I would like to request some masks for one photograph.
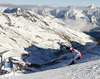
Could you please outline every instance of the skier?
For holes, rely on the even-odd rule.
[[[70,49],[70,52],[74,54],[74,55],[72,59],[70,64],[69,65],[75,64],[79,62],[77,61],[82,58],[82,57],[81,53],[77,50],[71,47],[66,47],[68,48],[64,47],[62,48],[65,49],[68,54],[67,49]]]
[[[74,54],[74,55],[70,64],[68,65],[70,65],[78,63],[78,60],[82,58],[82,57],[81,53],[77,50],[73,48],[70,48],[70,52]]]

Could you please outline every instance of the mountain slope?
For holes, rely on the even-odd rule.
[[[63,49],[61,47],[64,45],[68,46],[72,46],[76,48],[87,50],[92,47],[96,45],[97,43],[94,39],[87,35],[81,32],[80,32],[66,28],[62,26],[63,22],[50,15],[40,15],[36,13],[32,10],[27,10],[17,9],[17,11],[13,13],[7,13],[1,12],[0,15],[0,19],[2,19],[2,21],[0,21],[0,49],[1,53],[4,52],[3,57],[7,58],[8,57],[13,57],[13,59],[15,59],[20,63],[25,61],[29,63],[44,64],[51,61],[52,59],[56,59],[60,56],[64,54],[66,53],[64,51],[63,53],[61,52],[59,53],[60,49],[61,50]],[[56,54],[57,53],[59,54]]]

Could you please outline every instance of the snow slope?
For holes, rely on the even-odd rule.
[[[78,64],[70,66],[63,67],[59,68],[46,71],[34,73],[26,74],[28,73],[24,74],[26,73],[20,73],[22,72],[15,73],[15,77],[11,76],[12,75],[14,74],[12,73],[8,75],[6,75],[5,74],[5,79],[11,78],[18,79],[100,79],[100,60],[95,60],[97,61],[94,61],[83,63]],[[0,78],[4,78],[3,76]]]

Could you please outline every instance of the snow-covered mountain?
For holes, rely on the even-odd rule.
[[[5,11],[0,13],[1,16],[0,17],[2,20],[0,22],[0,28],[1,34],[0,43],[1,43],[0,45],[3,51],[4,50],[19,50],[23,53],[24,52],[24,48],[28,48],[26,47],[33,45],[36,47],[47,49],[59,49],[59,47],[60,47],[58,43],[63,43],[69,46],[71,41],[72,41],[76,42],[82,45],[87,45],[88,41],[89,42],[93,43],[94,41],[93,39],[83,33],[79,32],[66,28],[65,29],[62,25],[63,23],[62,21],[57,19],[50,15],[48,16],[43,16],[38,14],[31,10],[24,10],[18,9],[18,11],[14,13],[5,13]],[[8,10],[7,8],[6,10]],[[35,48],[34,50],[36,50]]]
[[[13,58],[13,62],[21,63],[25,65],[28,64],[39,64],[37,65],[45,64],[55,59],[59,59],[58,58],[67,53],[62,49],[64,45],[65,46],[72,47],[79,49],[81,52],[82,50],[82,54],[86,54],[88,50],[97,45],[97,43],[93,38],[88,35],[87,35],[82,32],[73,30],[69,28],[63,26],[66,24],[61,20],[60,20],[55,17],[51,15],[44,14],[45,12],[42,14],[36,12],[33,9],[29,10],[18,8],[10,8],[6,7],[2,8],[1,6],[0,11],[1,9],[0,16],[0,20],[1,18],[0,25],[0,55],[1,53],[4,59],[4,57],[6,58],[11,57]],[[45,9],[48,10],[49,12],[49,9]],[[57,11],[56,9],[54,12],[54,14],[56,10]],[[66,58],[68,58],[67,56]],[[39,9],[38,10],[39,12]]]
[[[45,7],[37,8],[36,7],[31,9],[35,10],[34,11],[40,14],[45,15],[52,15],[61,20],[66,24],[63,25],[69,28],[85,32],[89,32],[91,33],[87,33],[90,35],[96,38],[96,39],[100,38],[100,36],[96,36],[97,34],[95,33],[99,30],[96,29],[100,29],[100,7],[96,7],[96,6],[92,4],[92,5],[86,7],[82,6],[77,6],[79,7],[74,6],[70,6],[64,7],[65,6],[61,7],[49,7],[43,8]]]
[[[50,14],[56,17],[65,21],[67,27],[70,27],[70,25],[68,25],[70,20],[71,23],[73,21],[74,22],[73,27],[74,29],[77,28],[81,30],[82,31],[88,31],[84,28],[86,27],[89,28],[88,30],[92,29],[98,26],[99,28],[100,24],[100,15],[99,17],[100,12],[100,8],[98,7],[96,7],[93,5],[86,7],[73,7],[75,6],[62,7],[58,8],[60,7],[54,8],[47,8],[39,10],[38,9],[38,13],[46,15],[44,14],[48,15],[47,14],[49,15]],[[90,25],[90,28],[89,26],[87,27],[87,25]],[[82,23],[79,22],[80,20],[81,22]]]
[[[96,38],[96,39],[100,38],[100,36],[96,35],[98,34],[98,29],[100,29],[100,7],[97,7],[93,4],[89,6],[62,6],[48,5],[50,6],[46,5],[21,5],[5,4],[0,4],[1,6],[6,7],[15,8],[30,9],[34,10],[34,12],[45,16],[45,15],[49,16],[47,15],[51,15],[63,21],[64,22],[63,26],[65,26],[69,28],[85,32],[89,32],[90,33],[86,33],[88,34]],[[4,12],[4,9],[1,8],[0,10],[2,11],[3,10]]]
[[[8,7],[7,6],[11,8],[15,8],[15,7],[17,8],[30,9],[34,10],[34,12],[42,15],[52,15],[59,19],[63,20],[65,22],[65,26],[68,27],[76,29],[74,28],[78,29],[77,28],[82,31],[88,31],[96,27],[100,27],[100,15],[99,17],[100,11],[100,7],[97,7],[93,4],[89,6],[85,7],[87,6],[56,6],[50,5],[52,6],[48,5],[50,6],[44,5],[21,5],[5,4],[0,4],[2,6]],[[72,26],[70,22],[74,22],[74,23]],[[81,22],[81,23],[79,22],[80,20]],[[88,27],[87,28],[87,29],[84,28]]]

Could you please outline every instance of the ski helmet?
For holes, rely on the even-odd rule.
[[[72,48],[69,49],[72,51],[74,51],[74,49]]]

